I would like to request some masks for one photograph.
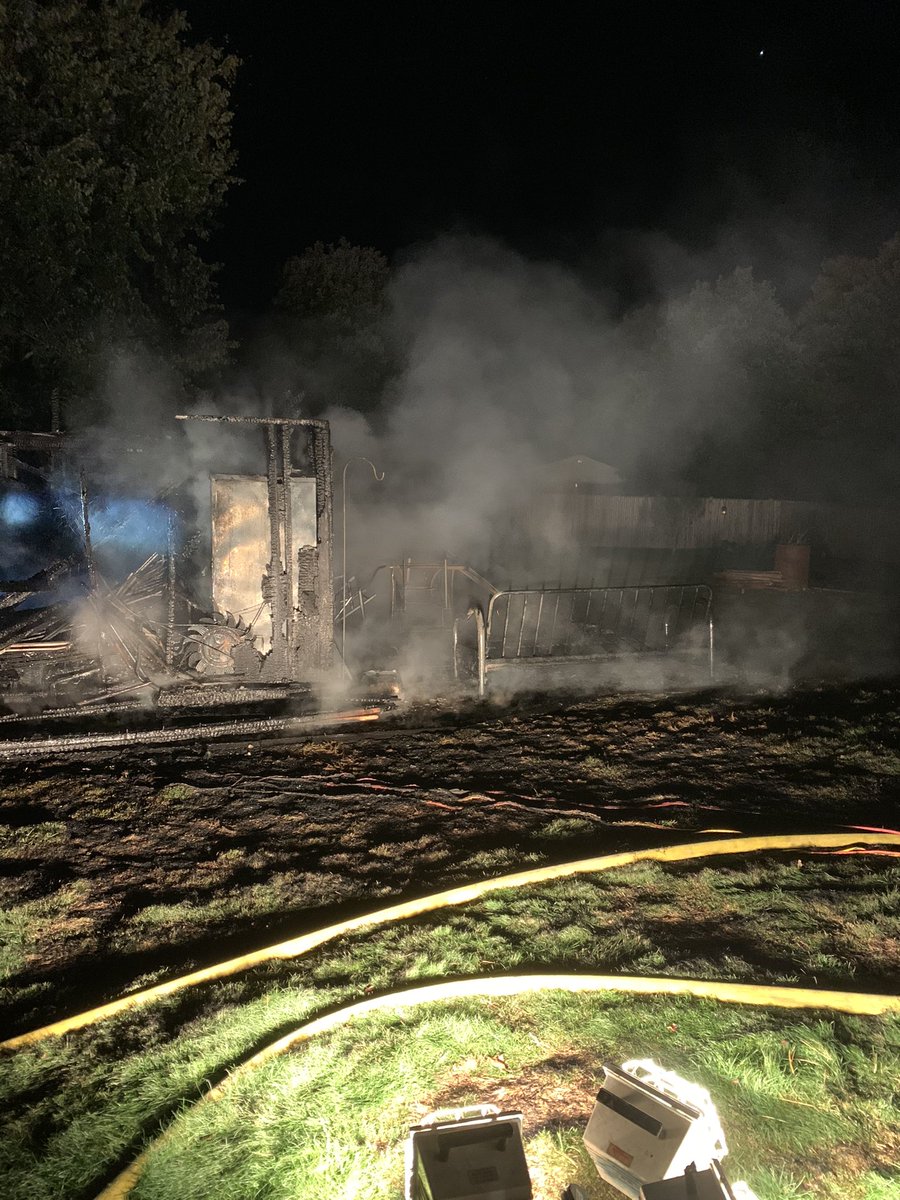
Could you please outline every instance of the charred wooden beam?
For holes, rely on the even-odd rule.
[[[64,435],[56,433],[46,433],[30,431],[14,431],[0,430],[0,442],[15,449],[30,450],[40,450],[52,452],[61,448],[64,443]]]
[[[293,736],[351,723],[379,720],[381,708],[372,707],[307,716],[229,721],[195,725],[182,728],[156,728],[115,732],[70,734],[30,741],[0,742],[0,762],[16,761],[59,753],[123,748],[145,745],[173,745],[191,742],[206,742],[226,738],[245,739],[249,737]]]

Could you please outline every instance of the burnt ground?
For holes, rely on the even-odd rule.
[[[556,699],[524,697],[502,708],[486,704],[453,711],[424,707],[348,733],[292,743],[194,745],[171,750],[78,755],[4,769],[0,775],[0,907],[5,910],[0,1025],[9,1034],[160,979],[390,901],[526,865],[709,836],[710,829],[765,833],[839,830],[852,824],[897,828],[900,787],[900,683],[880,682],[746,697],[716,693]]]

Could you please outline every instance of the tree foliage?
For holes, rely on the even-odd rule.
[[[776,495],[848,502],[896,502],[900,485],[900,238],[889,239],[871,258],[845,256],[824,262],[805,302],[796,312],[785,309],[772,285],[743,268],[636,312],[623,323],[613,340],[619,393],[624,397],[629,438],[619,435],[624,445],[635,447],[635,482],[652,491],[684,488],[719,495]]]
[[[186,18],[180,13],[159,21],[141,0],[0,0],[0,379],[7,416],[37,424],[48,417],[50,391],[55,388],[74,398],[89,395],[108,345],[134,339],[167,353],[184,378],[193,378],[221,362],[227,344],[210,265],[200,256],[199,246],[232,178],[229,93],[237,62],[209,44],[189,45]]]
[[[878,436],[886,421],[894,419],[900,394],[900,234],[884,243],[873,258],[843,256],[825,262],[797,319],[809,375],[818,390],[827,394],[831,402],[821,413],[831,427],[846,429],[849,423],[858,429],[861,422]]]
[[[292,365],[291,389],[304,394],[307,409],[339,404],[367,411],[377,406],[398,362],[388,303],[389,265],[385,256],[375,248],[352,245],[343,237],[336,245],[317,242],[283,264],[281,286],[274,300],[281,340],[287,345]]]
[[[336,326],[356,327],[378,316],[383,310],[390,271],[386,257],[375,248],[351,245],[345,237],[336,244],[325,245],[320,241],[285,262],[282,272],[282,284],[275,301],[276,308],[295,317],[326,320]]]
[[[900,492],[900,235],[893,236],[872,257],[842,256],[825,262],[797,319],[805,382],[805,400],[810,423],[818,432],[814,448],[817,469],[829,494],[852,502],[871,499],[896,503]]]
[[[788,429],[794,417],[793,388],[796,382],[797,352],[792,321],[769,282],[756,279],[750,268],[739,268],[713,281],[699,281],[690,290],[633,313],[623,324],[613,345],[621,364],[619,379],[627,397],[632,444],[637,447],[637,472],[645,488],[665,490],[686,486],[715,494],[749,494],[767,483],[765,465],[776,439]]]

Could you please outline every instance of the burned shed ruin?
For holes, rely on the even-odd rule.
[[[118,446],[119,476],[112,488],[85,438],[15,432],[0,433],[3,472],[0,517],[4,525],[0,595],[0,695],[12,713],[70,706],[94,710],[103,705],[177,707],[313,694],[333,673],[332,455],[328,423],[320,420],[218,417],[183,417],[185,436],[158,447]],[[189,428],[199,423],[217,428],[202,457],[192,447]]]

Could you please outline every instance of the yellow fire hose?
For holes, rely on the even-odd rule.
[[[199,984],[232,975],[272,960],[298,957],[345,934],[476,900],[493,891],[544,883],[575,875],[606,871],[644,861],[677,862],[728,855],[784,850],[839,850],[855,846],[900,846],[900,834],[887,832],[777,835],[731,838],[624,852],[542,867],[479,881],[370,912],[138,991],[92,1009],[0,1042],[0,1050],[13,1050],[32,1045],[47,1038],[62,1035]]]
[[[196,1104],[219,1099],[234,1080],[315,1036],[339,1028],[354,1019],[382,1010],[402,1010],[419,1004],[477,996],[505,997],[547,990],[564,990],[572,993],[614,991],[644,994],[688,995],[727,1002],[785,1008],[825,1008],[857,1015],[878,1015],[900,1011],[900,996],[882,995],[790,987],[695,980],[682,978],[555,974],[538,974],[471,979],[438,983],[397,992],[357,1002],[301,1025],[235,1067],[221,1084],[209,1089]],[[172,1126],[98,1194],[96,1200],[125,1200],[143,1172],[152,1150],[168,1137]]]

